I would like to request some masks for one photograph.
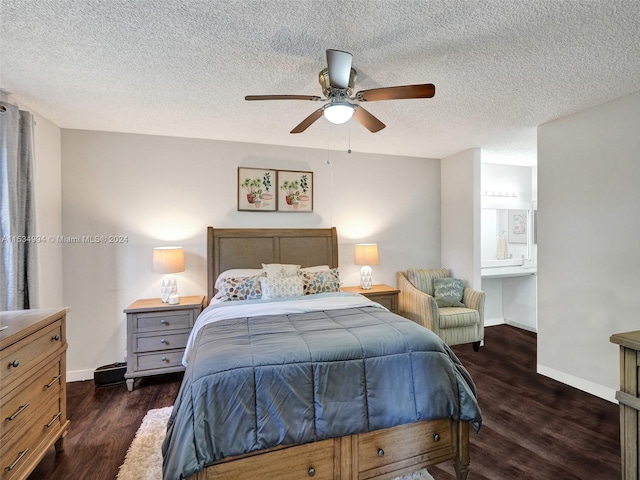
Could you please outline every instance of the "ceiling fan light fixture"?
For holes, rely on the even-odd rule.
[[[334,124],[341,124],[345,123],[351,119],[354,113],[355,106],[347,102],[337,102],[329,105],[323,110],[323,114],[326,119],[330,122]]]

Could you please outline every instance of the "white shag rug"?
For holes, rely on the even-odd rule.
[[[162,480],[162,457],[161,446],[165,436],[167,422],[173,407],[166,407],[151,410],[146,414],[127,452],[124,463],[120,467],[116,480]],[[434,480],[425,468],[413,473],[399,477],[394,480]]]

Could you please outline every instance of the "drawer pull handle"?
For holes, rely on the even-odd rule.
[[[311,477],[315,476],[316,472],[314,468],[315,467],[309,467],[308,471],[308,475]]]
[[[61,378],[61,374],[60,374],[55,377],[54,378],[49,384],[45,385],[45,388],[49,388]]]
[[[26,449],[19,453],[19,455],[17,459],[9,466],[5,468],[5,469],[10,471],[14,469],[17,465],[27,453],[29,450],[29,448],[26,448]]]
[[[165,356],[163,356],[162,358],[161,356],[161,361],[164,362],[168,361],[167,360]]]
[[[167,324],[166,320],[162,319],[161,322],[162,325],[167,325]]]
[[[14,367],[12,368],[17,368],[19,365],[20,364],[19,360],[16,359],[8,364],[9,368]]]
[[[11,421],[13,420],[27,408],[31,405],[28,403],[26,403],[18,408],[18,409],[14,414],[9,417],[6,417],[6,420]]]
[[[167,343],[165,339],[163,337],[160,341],[160,343],[165,344]]]
[[[434,441],[438,442],[439,440],[440,442],[440,438],[441,438],[439,434],[438,433],[434,433],[433,437]]]
[[[384,451],[382,448],[378,448],[377,451],[377,453],[378,457],[382,458],[383,457],[385,452]]]
[[[49,428],[53,425],[56,420],[61,416],[61,412],[58,412],[48,424],[46,424],[46,427]]]
[[[52,337],[52,341],[60,341],[60,339],[61,337],[57,334]]]

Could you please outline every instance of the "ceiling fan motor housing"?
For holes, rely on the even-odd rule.
[[[353,68],[350,69],[350,75],[347,89],[336,89],[330,86],[329,72],[327,67],[320,71],[319,76],[319,82],[321,86],[323,94],[328,98],[334,96],[339,92],[343,96],[350,97],[353,93],[353,88],[356,80],[357,74],[356,70]]]

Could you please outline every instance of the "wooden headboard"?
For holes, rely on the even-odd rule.
[[[338,253],[337,232],[335,227],[322,229],[217,229],[210,226],[207,230],[207,302],[213,298],[215,281],[221,272],[235,268],[262,268],[262,263],[298,264],[304,267],[319,265],[328,265],[332,268],[338,268]]]

